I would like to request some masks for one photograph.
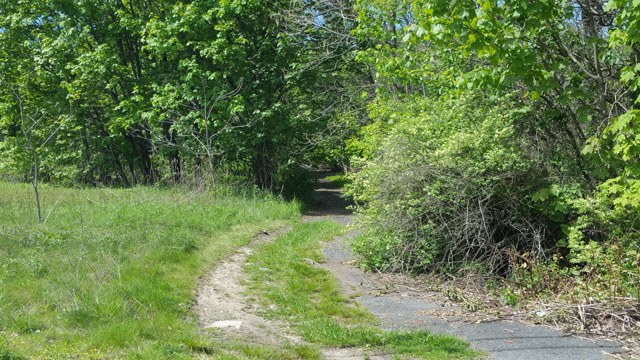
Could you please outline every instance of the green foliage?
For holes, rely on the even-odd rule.
[[[238,246],[246,244],[260,229],[269,229],[289,223],[300,216],[297,203],[286,203],[273,196],[248,192],[242,197],[218,187],[218,192],[195,192],[178,189],[137,188],[125,190],[94,189],[90,190],[58,188],[47,186],[42,187],[44,224],[37,224],[32,215],[31,189],[25,185],[0,183],[0,192],[0,300],[0,354],[17,354],[26,358],[136,358],[159,359],[193,358],[205,350],[212,353],[221,347],[214,340],[201,335],[191,310],[198,277]]]
[[[362,225],[367,228],[357,245],[369,267],[398,270],[423,270],[456,264],[461,258],[454,253],[463,252],[467,260],[489,260],[476,249],[501,252],[515,250],[511,266],[497,265],[502,272],[510,268],[524,294],[537,290],[553,291],[570,276],[582,283],[580,292],[597,291],[600,298],[634,294],[636,274],[628,265],[635,263],[638,224],[635,220],[640,198],[640,141],[637,104],[640,98],[638,56],[640,4],[626,1],[540,1],[536,2],[477,0],[451,2],[444,0],[410,1],[359,1],[356,34],[363,44],[356,58],[374,69],[377,97],[368,110],[374,120],[348,142],[359,154],[351,192],[358,202]],[[509,120],[488,127],[487,105],[506,94],[513,94],[501,111]],[[449,99],[460,95],[463,105],[470,90],[493,98],[469,109]],[[408,130],[435,123],[434,118],[443,117],[450,127],[434,127],[415,136]],[[421,103],[429,100],[446,106],[420,110]],[[457,109],[466,120],[447,114],[447,106]],[[525,270],[526,279],[517,274],[523,264],[537,264]],[[486,232],[468,231],[481,223]],[[604,291],[606,279],[616,282]],[[471,143],[469,136],[489,144]],[[607,265],[596,269],[597,260]],[[494,236],[505,241],[487,241]]]
[[[438,268],[457,267],[475,261],[482,261],[494,269],[500,269],[506,266],[503,255],[505,250],[515,248],[521,251],[534,251],[546,245],[546,240],[538,235],[549,230],[548,220],[543,213],[537,213],[535,203],[526,200],[531,192],[541,186],[545,179],[526,153],[528,144],[517,136],[517,129],[523,115],[509,110],[511,102],[509,96],[494,101],[463,93],[459,98],[449,99],[413,101],[411,116],[399,115],[398,123],[384,140],[375,155],[363,164],[361,170],[352,176],[353,182],[347,189],[358,205],[358,222],[363,228],[363,233],[353,246],[364,258],[365,264],[376,269],[421,271]]]
[[[232,175],[288,196],[300,196],[296,187],[302,179],[302,162],[308,139],[325,130],[327,117],[317,119],[313,113],[323,104],[331,101],[331,96],[315,100],[314,87],[342,74],[323,74],[324,67],[331,68],[337,60],[311,66],[315,49],[308,48],[286,32],[284,15],[295,5],[290,2],[197,0],[185,3],[168,0],[156,1],[152,6],[140,1],[29,1],[19,5],[3,3],[0,8],[0,168],[21,180],[30,178],[31,159],[24,152],[24,140],[18,131],[19,119],[16,101],[10,89],[19,87],[27,113],[43,114],[35,136],[40,139],[64,123],[59,133],[41,154],[43,180],[59,183],[76,183],[130,186],[138,184],[197,182],[217,183],[222,178]]]
[[[591,298],[601,300],[612,300],[618,297],[631,297],[640,298],[640,243],[638,239],[638,218],[629,216],[629,209],[614,204],[619,198],[612,199],[600,193],[590,198],[578,200],[576,206],[579,210],[580,216],[567,229],[567,247],[569,251],[567,257],[572,266],[572,274],[578,285],[576,295],[586,299]]]
[[[35,159],[21,128],[21,110],[35,121],[29,132],[37,148],[43,181],[61,184],[94,184],[130,187],[140,184],[219,183],[227,182],[273,190],[287,198],[307,199],[312,185],[307,165],[321,165],[345,172],[363,170],[351,189],[363,212],[362,223],[371,227],[358,245],[372,267],[423,271],[446,259],[447,266],[459,264],[461,255],[475,261],[512,247],[541,257],[555,251],[579,260],[586,251],[610,260],[609,247],[632,253],[638,224],[630,220],[640,208],[640,115],[637,104],[640,99],[640,4],[634,1],[406,0],[308,1],[261,0],[127,1],[82,1],[26,0],[0,3],[0,177],[13,181],[31,181]],[[455,237],[471,244],[469,248],[449,246]],[[502,260],[488,266],[506,271]],[[194,252],[196,244],[179,245]],[[482,220],[467,223],[463,215]],[[393,180],[407,187],[391,186]]]
[[[519,303],[520,299],[520,295],[516,293],[514,293],[510,286],[501,291],[504,303],[510,306],[517,306]]]

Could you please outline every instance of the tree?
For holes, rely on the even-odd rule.
[[[31,153],[33,174],[32,185],[34,190],[38,222],[42,222],[41,208],[39,191],[40,159],[40,153],[51,141],[55,141],[56,135],[65,123],[66,119],[62,119],[53,130],[47,128],[47,113],[42,110],[37,108],[33,111],[29,111],[30,105],[27,100],[27,90],[25,85],[14,85],[9,83],[4,77],[0,76],[0,84],[6,88],[15,101],[15,106],[17,109],[17,114],[18,124],[23,141],[16,140],[23,145],[25,150]],[[28,83],[28,75],[24,81]]]
[[[319,65],[328,73],[328,61],[317,64],[319,50],[288,31],[285,14],[297,6],[284,1],[223,2],[200,0],[185,3],[173,1],[88,1],[79,2],[29,1],[22,7],[8,2],[0,5],[1,51],[7,54],[2,70],[8,74],[26,69],[33,72],[39,86],[30,88],[30,93],[39,98],[41,107],[50,117],[69,116],[66,149],[57,148],[49,159],[54,166],[41,169],[46,176],[59,180],[127,186],[170,180],[174,182],[201,172],[201,163],[211,172],[226,172],[233,176],[239,176],[264,188],[278,191],[296,184],[288,178],[302,170],[306,139],[323,130],[328,117],[313,117],[316,110],[329,103],[329,97],[313,102],[314,86],[335,75],[320,74]],[[70,113],[59,104],[74,103]],[[337,57],[331,64],[339,64]]]

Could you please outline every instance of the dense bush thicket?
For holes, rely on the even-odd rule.
[[[506,267],[504,250],[512,248],[518,251],[537,251],[548,247],[549,235],[557,227],[545,213],[539,211],[528,194],[544,184],[544,169],[538,169],[528,153],[530,144],[518,136],[517,129],[524,115],[513,113],[510,98],[489,100],[480,96],[462,94],[456,97],[437,100],[413,99],[408,103],[393,104],[409,111],[395,116],[397,123],[379,146],[374,157],[363,162],[349,189],[357,203],[361,204],[358,220],[363,227],[364,234],[355,245],[357,251],[364,255],[366,263],[375,268],[393,270],[421,270],[458,266],[462,263],[483,262],[497,269]]]
[[[539,289],[558,285],[560,278],[572,278],[579,283],[578,292],[586,297],[639,296],[640,266],[637,216],[625,208],[614,206],[612,199],[597,191],[592,195],[578,182],[557,183],[560,179],[540,157],[540,152],[532,138],[523,135],[528,114],[514,104],[515,95],[497,97],[467,92],[438,99],[418,98],[377,104],[375,114],[381,117],[363,131],[365,139],[358,143],[363,153],[371,155],[353,159],[354,172],[346,192],[356,200],[357,222],[363,231],[353,245],[367,266],[378,270],[419,272],[432,271],[453,272],[472,268],[503,275],[526,272],[544,272],[528,275],[525,280],[536,279],[537,284],[528,284]],[[571,179],[569,170],[563,169],[564,179]],[[389,114],[393,115],[393,124],[388,124]]]

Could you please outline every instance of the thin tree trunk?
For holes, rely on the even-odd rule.
[[[38,184],[39,178],[39,160],[37,152],[32,147],[32,150],[34,158],[34,179],[33,184],[35,195],[36,200],[37,212],[38,222],[42,222],[41,211],[39,196]]]
[[[91,168],[90,153],[90,148],[86,128],[86,124],[83,124],[81,131],[82,142],[84,147],[84,175],[83,180],[85,184],[91,183],[93,185],[93,172]]]
[[[200,185],[202,182],[202,176],[201,159],[199,155],[195,155],[194,168],[194,174],[196,182]]]

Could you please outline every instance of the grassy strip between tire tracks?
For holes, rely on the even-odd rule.
[[[358,347],[364,350],[383,351],[399,358],[448,359],[464,359],[476,357],[481,354],[471,349],[467,343],[450,336],[432,334],[425,330],[385,332],[377,327],[375,318],[364,309],[341,295],[336,280],[331,273],[312,265],[309,259],[319,262],[324,261],[320,249],[320,241],[326,241],[331,239],[342,231],[342,227],[334,222],[326,221],[299,224],[289,233],[278,237],[275,242],[259,247],[256,252],[247,259],[249,265],[246,268],[250,275],[249,292],[265,305],[277,305],[270,310],[266,310],[264,316],[282,319],[291,323],[294,329],[308,342],[317,346],[342,347]],[[304,355],[313,358],[318,357],[318,352],[308,351]]]

